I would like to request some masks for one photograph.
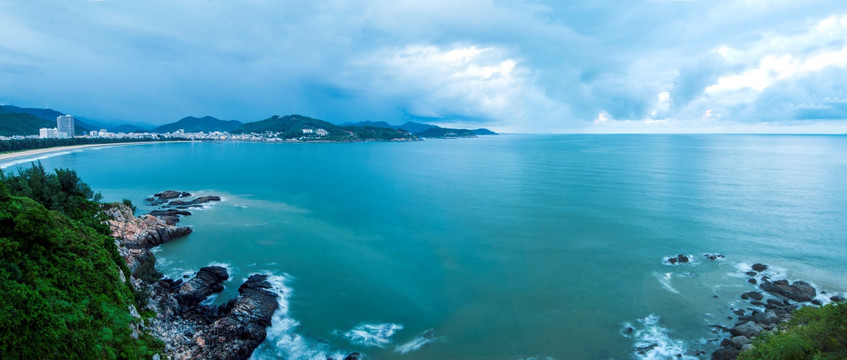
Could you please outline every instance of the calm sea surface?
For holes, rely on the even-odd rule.
[[[242,280],[254,272],[273,272],[284,307],[254,358],[321,358],[359,351],[375,359],[594,359],[665,358],[694,349],[714,349],[711,324],[728,324],[731,306],[747,306],[737,295],[753,288],[744,273],[756,261],[771,265],[770,277],[807,280],[829,294],[847,291],[847,136],[586,135],[542,136],[503,135],[468,139],[397,143],[315,144],[185,143],[122,146],[65,153],[41,159],[45,167],[71,168],[108,200],[129,199],[142,206],[144,197],[168,189],[222,195],[225,200],[182,220],[196,232],[157,248],[161,271],[174,278],[214,263],[227,265],[232,276],[217,304],[233,296]],[[666,256],[690,253],[696,261],[682,266],[662,264]],[[722,253],[727,259],[710,262],[703,253]],[[640,355],[634,347],[658,344]]]

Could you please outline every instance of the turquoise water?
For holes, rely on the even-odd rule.
[[[595,359],[664,358],[689,349],[711,349],[711,324],[732,324],[726,317],[741,292],[753,289],[742,273],[755,261],[773,266],[770,276],[807,280],[831,294],[847,291],[847,275],[842,268],[847,249],[847,138],[841,136],[677,135],[504,135],[481,138],[400,143],[308,144],[219,143],[149,144],[71,152],[41,159],[44,166],[73,168],[108,200],[129,199],[139,205],[149,194],[168,189],[222,195],[225,200],[182,220],[196,232],[156,249],[162,271],[176,277],[212,263],[226,264],[233,275],[218,303],[234,295],[241,280],[256,271],[276,273],[284,307],[254,358],[306,358],[360,351],[375,359],[527,359]],[[663,265],[663,258],[680,253],[694,255],[696,263],[679,266]],[[633,347],[644,342],[660,344],[651,353],[636,355]],[[724,253],[724,261],[707,261],[702,253]],[[637,329],[632,335],[620,330],[628,325]],[[421,337],[432,328],[433,337]]]

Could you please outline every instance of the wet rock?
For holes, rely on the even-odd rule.
[[[643,355],[657,347],[659,345],[656,343],[652,343],[652,344],[636,347],[636,352]]]
[[[271,291],[272,285],[267,281],[268,275],[253,274],[239,289],[239,297],[230,306],[226,315],[213,322],[205,332],[196,336],[195,341],[199,345],[199,351],[189,358],[193,359],[248,359],[252,353],[266,338],[266,327],[270,326],[273,313],[278,309],[277,294]]]
[[[188,216],[192,215],[192,213],[188,211],[173,209],[168,209],[166,210],[154,210],[149,213],[150,215],[157,216],[177,216],[181,215],[184,216]]]
[[[229,276],[225,268],[218,266],[208,266],[200,269],[194,278],[182,284],[174,297],[180,305],[191,306],[201,302],[210,295],[222,291],[224,287],[220,284],[227,280]]]
[[[344,360],[359,360],[361,356],[361,354],[357,352],[354,352],[347,355]]]
[[[752,269],[757,272],[762,272],[768,269],[768,266],[760,263],[755,263],[757,264],[752,265]]]
[[[737,349],[724,347],[717,350],[712,353],[711,358],[713,360],[731,360],[736,359],[739,353]]]
[[[168,203],[168,206],[187,206],[198,205],[214,201],[219,201],[221,200],[220,196],[210,195],[208,196],[201,196],[189,201],[177,200],[172,201]]]
[[[749,321],[736,326],[730,330],[730,333],[735,336],[744,336],[748,338],[754,337],[760,333],[764,329],[752,321]]]
[[[756,285],[757,284],[757,280],[753,278],[751,278],[747,280],[750,284]]]
[[[678,261],[678,259],[674,257],[672,257],[668,259],[668,262],[672,264],[676,264]]]
[[[688,256],[681,254],[680,253],[677,257],[680,263],[688,263],[690,260]]]
[[[720,254],[715,254],[708,253],[704,254],[704,257],[710,260],[714,260],[721,259],[725,258],[725,256]]]
[[[821,301],[817,299],[813,299],[812,301],[811,299],[811,303],[818,306],[822,306],[823,305],[822,301]]]
[[[816,294],[816,290],[809,284],[803,281],[796,281],[790,284],[789,284],[787,280],[779,280],[771,282],[769,281],[764,281],[760,286],[763,290],[775,295],[779,295],[798,302],[808,302],[815,298]]]
[[[744,310],[738,309],[736,310],[734,310],[733,313],[739,316],[743,316],[745,314]]]
[[[743,345],[740,351],[742,353],[750,350],[753,349],[753,345],[751,344],[747,344]]]
[[[749,271],[745,273],[747,275],[752,277],[757,275],[758,273],[753,271]]]
[[[761,300],[763,299],[763,295],[759,292],[755,291],[751,291],[741,294],[741,298],[746,300],[747,299]]]
[[[845,297],[840,295],[830,296],[830,300],[834,302],[838,302],[845,301]]]

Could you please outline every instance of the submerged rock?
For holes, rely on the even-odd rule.
[[[815,298],[816,294],[815,288],[803,281],[796,281],[790,284],[789,284],[787,280],[779,280],[775,281],[764,281],[760,286],[763,290],[775,295],[779,295],[798,302],[808,302]]]
[[[760,263],[755,263],[757,264],[752,265],[752,269],[757,272],[762,272],[768,269],[768,266]]]

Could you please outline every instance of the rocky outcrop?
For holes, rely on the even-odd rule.
[[[177,207],[182,206],[188,206],[199,205],[210,202],[215,201],[219,201],[221,200],[220,196],[212,195],[207,196],[201,196],[189,201],[179,200],[170,201],[166,206],[173,206]]]
[[[174,296],[178,304],[185,306],[190,306],[198,304],[212,294],[217,293],[223,290],[223,286],[221,284],[229,278],[228,272],[225,268],[218,266],[208,266],[200,269],[194,278],[180,285]]]
[[[135,217],[131,208],[123,204],[112,204],[103,211],[109,218],[106,222],[112,232],[112,236],[116,238],[123,246],[134,248],[147,248],[155,246],[189,234],[193,231],[191,228],[172,225],[167,224],[166,222],[152,215],[143,215],[139,217]]]
[[[808,302],[815,298],[817,294],[815,288],[803,281],[796,281],[790,284],[789,284],[787,280],[779,280],[771,282],[766,280],[760,286],[763,290],[775,295],[782,296],[797,302]]]
[[[670,257],[667,261],[671,264],[681,264],[690,262],[690,258],[688,256],[681,254],[680,254],[675,257]]]
[[[265,328],[270,326],[273,314],[278,308],[277,295],[271,291],[271,285],[267,280],[267,275],[253,274],[239,289],[239,297],[229,305],[228,313],[215,321],[204,331],[195,337],[195,342],[198,346],[198,350],[190,359],[248,359],[255,348],[265,340],[266,336]]]

